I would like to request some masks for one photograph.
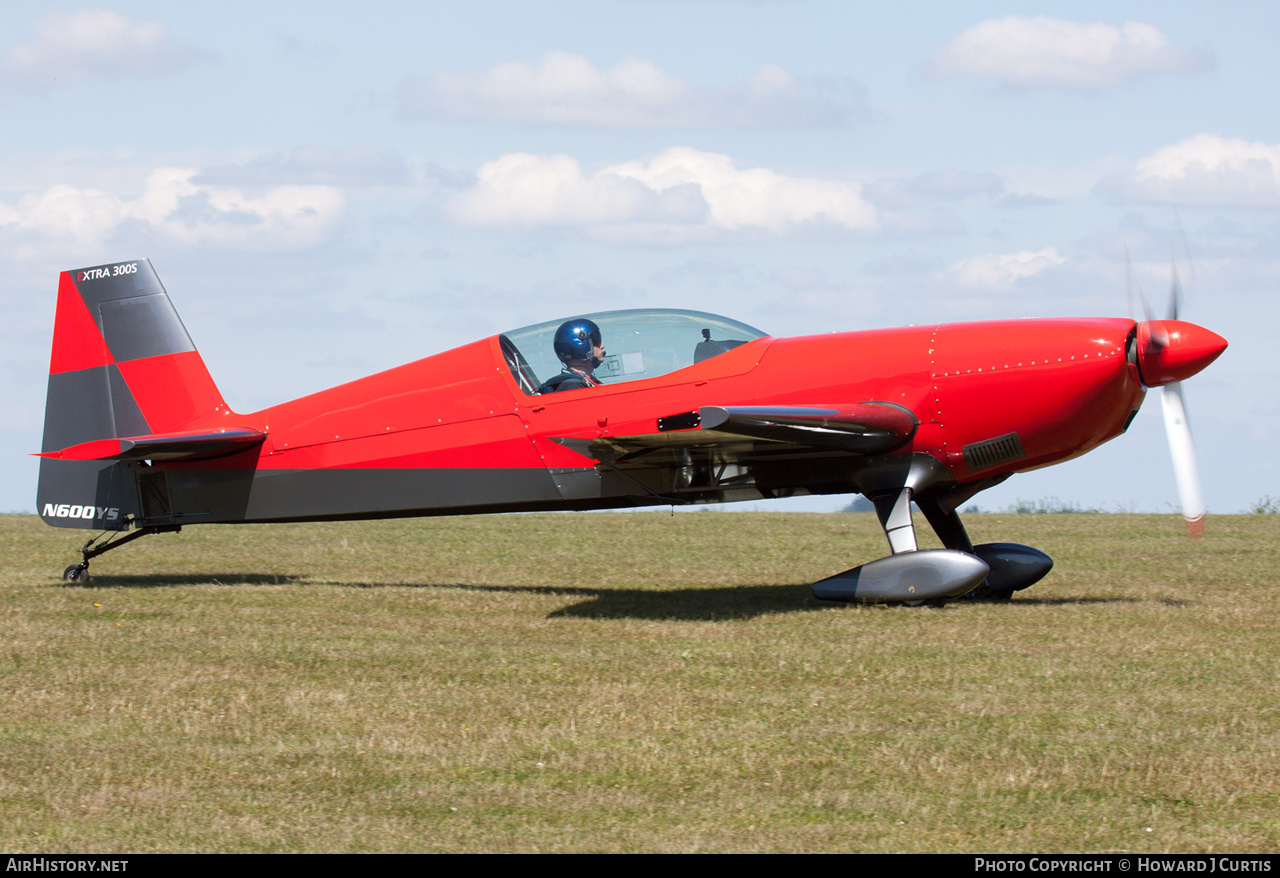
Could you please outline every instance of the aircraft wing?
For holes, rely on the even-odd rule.
[[[829,452],[866,455],[886,453],[904,444],[914,435],[919,423],[911,410],[894,403],[871,401],[853,404],[817,406],[709,406],[657,419],[658,432],[591,439],[563,438],[555,440],[579,453],[607,464],[662,465],[667,456],[659,452],[698,447],[715,449],[717,458],[727,462],[746,462],[751,459],[817,452]]]
[[[254,429],[232,428],[219,430],[181,432],[89,441],[57,451],[42,453],[37,456],[63,460],[190,460],[217,457],[238,452],[264,442],[265,434]]]

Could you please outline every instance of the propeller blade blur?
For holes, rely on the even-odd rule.
[[[1186,523],[1188,534],[1192,539],[1199,539],[1204,535],[1206,510],[1200,484],[1193,442],[1182,396],[1180,382],[1174,381],[1162,386],[1162,405],[1167,438],[1173,463],[1183,516]]]

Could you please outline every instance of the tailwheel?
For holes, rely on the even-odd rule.
[[[92,538],[81,547],[82,561],[67,567],[63,573],[62,579],[69,582],[84,582],[89,580],[88,566],[90,560],[141,537],[155,533],[179,532],[182,525],[140,526],[131,533],[121,536],[122,531],[107,531]],[[96,547],[94,544],[105,537],[106,541]],[[126,528],[130,520],[125,521]]]

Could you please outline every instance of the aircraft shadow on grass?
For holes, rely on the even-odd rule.
[[[808,584],[692,588],[658,591],[653,590],[556,586],[491,586],[456,583],[402,583],[314,582],[308,584],[344,587],[408,587],[432,589],[455,589],[497,594],[534,594],[581,597],[582,601],[549,613],[548,618],[633,618],[651,620],[672,619],[694,621],[745,619],[767,614],[816,610],[833,605],[813,600]],[[116,575],[95,577],[87,582],[62,582],[62,587],[83,589],[106,588],[174,588],[211,585],[223,586],[300,584],[304,576],[250,573],[195,574]]]
[[[814,599],[807,584],[780,584],[692,588],[657,591],[651,590],[550,586],[485,586],[458,584],[419,585],[428,588],[452,588],[492,593],[524,593],[582,597],[581,601],[548,614],[548,618],[633,618],[651,620],[709,621],[743,619],[778,613],[807,612],[857,604],[842,604]],[[1005,606],[1063,606],[1097,604],[1135,604],[1155,602],[1171,606],[1188,606],[1186,602],[1169,599],[1150,599],[1126,597],[1080,597],[1076,598],[1020,598]],[[860,605],[889,612],[901,609],[897,604]],[[947,607],[985,606],[962,601],[951,602]]]
[[[160,574],[138,575],[112,575],[94,576],[91,580],[80,582],[60,582],[61,587],[78,589],[115,588],[173,588],[205,585],[226,586],[251,585],[283,585],[296,584],[303,578],[297,575],[250,573],[234,573]]]
[[[822,601],[813,598],[808,584],[780,584],[692,588],[657,591],[653,590],[552,586],[486,586],[457,584],[420,585],[427,588],[452,588],[492,593],[524,593],[583,597],[582,601],[549,613],[547,618],[632,618],[650,620],[709,621],[747,619],[769,614],[807,612],[840,607],[857,606],[891,612],[904,609],[894,604],[857,605]],[[1165,598],[1087,597],[1019,598],[1004,606],[1035,606],[1039,607],[1157,603],[1177,607],[1189,606],[1189,602]],[[959,600],[950,603],[947,608],[990,605]]]
[[[1100,604],[1116,605],[1121,604],[1138,604],[1153,603],[1173,607],[1189,607],[1193,605],[1191,601],[1169,598],[1107,597],[1088,597],[1032,598],[1017,598],[1012,604],[1026,606],[1074,606]]]
[[[453,588],[495,594],[535,594],[578,597],[583,600],[547,614],[549,618],[628,618],[653,620],[711,621],[755,618],[762,615],[819,610],[833,605],[812,599],[808,584],[734,586],[656,590],[559,586],[487,586],[455,584],[419,586],[430,588]]]
[[[547,618],[627,618],[655,620],[712,621],[749,619],[769,614],[809,612],[843,605],[813,598],[808,584],[778,584],[705,587],[658,590],[570,586],[502,586],[455,583],[400,583],[314,582],[308,584],[344,587],[407,587],[431,589],[454,589],[496,594],[535,594],[581,598],[578,602],[549,613]],[[210,585],[223,586],[300,585],[305,577],[296,574],[232,573],[126,575],[100,576],[86,582],[62,582],[66,588],[176,588]],[[1088,597],[1020,598],[1005,606],[1043,607],[1156,603],[1173,607],[1190,607],[1191,602],[1169,598]],[[896,610],[896,605],[876,605],[878,609]],[[962,607],[969,603],[961,600],[949,606]]]

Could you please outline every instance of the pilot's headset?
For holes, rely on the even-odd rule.
[[[564,323],[555,331],[553,349],[560,360],[565,363],[572,359],[591,363],[593,368],[600,366],[603,360],[594,356],[594,348],[602,345],[602,336],[599,327],[591,320],[584,318],[578,318]]]

